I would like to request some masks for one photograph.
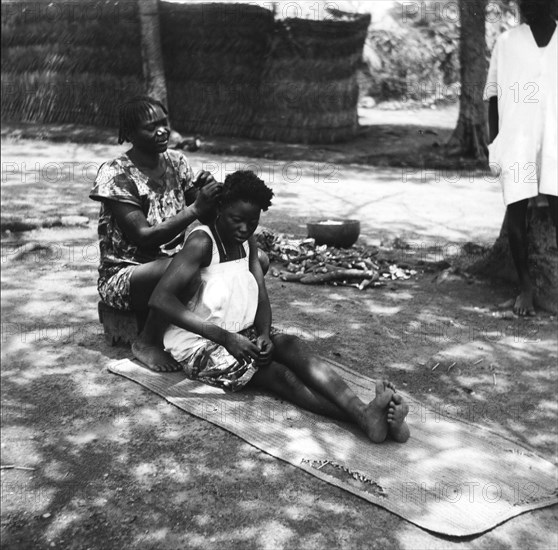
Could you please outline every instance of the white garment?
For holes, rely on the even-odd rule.
[[[548,46],[539,49],[528,24],[523,24],[504,33],[497,40],[492,55],[484,95],[485,100],[498,96],[499,132],[493,143],[489,145],[489,160],[492,171],[499,176],[506,205],[542,194],[558,196],[558,172],[557,141],[558,47],[556,28]]]
[[[210,229],[203,225],[195,228],[192,232],[202,230],[210,236],[212,241],[212,258],[209,266],[200,269],[201,283],[196,293],[188,303],[186,307],[205,322],[214,324],[230,332],[239,332],[253,325],[258,307],[258,287],[256,279],[249,270],[249,246],[247,242],[243,243],[246,257],[237,260],[220,263],[218,248]],[[199,335],[171,324],[165,332],[164,341],[164,348],[179,362],[187,361],[198,349],[206,344],[208,340]]]

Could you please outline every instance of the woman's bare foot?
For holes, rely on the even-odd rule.
[[[146,343],[140,339],[139,339],[131,345],[133,356],[140,361],[143,365],[156,372],[172,372],[182,370],[181,366],[169,353],[165,352],[162,348],[150,343]]]
[[[533,300],[533,290],[523,290],[517,297],[513,307],[513,311],[516,315],[521,316],[536,316]]]
[[[368,405],[365,409],[364,416],[361,427],[365,432],[369,439],[375,443],[381,443],[386,439],[388,432],[387,413],[390,402],[394,393],[394,386],[388,380],[383,380],[376,384],[376,396]]]
[[[394,393],[389,404],[387,416],[388,429],[390,437],[397,442],[404,443],[410,438],[410,431],[405,419],[410,409],[400,394]]]

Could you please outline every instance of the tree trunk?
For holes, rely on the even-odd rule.
[[[549,209],[544,199],[530,201],[527,218],[528,230],[528,248],[530,273],[535,289],[535,304],[537,308],[544,309],[553,313],[558,313],[558,250],[556,246],[556,233],[551,220]],[[514,283],[518,282],[517,275],[509,249],[506,214],[504,218],[499,237],[487,254],[470,268],[471,272]],[[541,207],[537,202],[545,202]]]
[[[162,102],[168,108],[167,92],[162,51],[160,33],[158,0],[138,0],[141,32],[141,42],[143,69],[143,73],[146,84],[146,93]]]
[[[448,143],[450,153],[479,160],[483,162],[487,161],[488,153],[486,131],[486,111],[482,96],[488,68],[486,56],[485,19],[487,0],[460,0],[459,4],[461,25],[460,56],[461,87],[459,116],[457,125]]]

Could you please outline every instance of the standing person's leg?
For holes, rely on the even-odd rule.
[[[148,303],[152,292],[170,263],[171,259],[164,258],[138,266],[134,269],[130,281],[131,306],[134,311],[141,312],[148,311],[145,325],[137,340],[132,345],[132,352],[136,358],[149,368],[155,371],[176,371],[182,368],[163,348],[163,336],[168,323],[158,313],[148,308]]]
[[[372,441],[379,442],[384,440],[388,432],[387,417],[388,407],[395,389],[390,382],[384,381],[376,385],[376,398],[367,405],[353,392],[331,366],[314,355],[303,341],[292,335],[280,334],[272,337],[275,348],[273,359],[285,365],[297,375],[305,385],[319,393],[342,410],[356,423],[364,430]]]
[[[532,315],[535,313],[533,301],[533,288],[529,273],[527,239],[527,231],[526,220],[527,216],[528,198],[508,205],[507,209],[508,219],[507,224],[508,236],[511,254],[518,276],[520,288],[520,293],[515,302],[513,309],[515,313],[521,316]]]
[[[550,195],[545,195],[548,201],[549,205],[549,209],[551,217],[552,222],[555,228],[556,236],[556,244],[558,249],[558,197]]]

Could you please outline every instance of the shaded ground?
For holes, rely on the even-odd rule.
[[[97,318],[95,220],[99,206],[85,198],[99,162],[116,154],[122,148],[97,144],[73,145],[11,140],[3,142],[3,219],[76,215],[91,219],[90,225],[4,234],[2,245],[2,462],[35,470],[2,470],[2,540],[8,548],[349,548],[556,548],[556,506],[520,516],[481,536],[460,542],[434,536],[395,516],[262,453],[227,432],[181,412],[140,387],[106,372],[107,361],[127,356],[130,350],[106,345]],[[395,383],[432,406],[441,406],[532,448],[556,464],[556,318],[544,313],[526,321],[493,312],[490,306],[509,298],[512,288],[421,269],[417,278],[360,293],[354,288],[308,287],[266,278],[274,309],[274,324],[296,332],[320,352],[372,376],[387,374]],[[262,221],[272,229],[304,235],[307,218],[338,215],[362,220],[362,242],[390,244],[397,237],[411,242],[410,248],[386,250],[398,263],[462,258],[467,240],[487,243],[496,238],[504,211],[496,184],[461,172],[409,173],[401,169],[338,165],[335,176],[310,161],[296,164],[281,163],[273,169],[276,200]],[[235,162],[270,171],[269,159],[223,158],[204,153],[190,156],[195,170],[213,162],[217,171],[233,170]],[[75,172],[64,175],[63,167],[71,165]]]
[[[390,110],[361,108],[359,112],[360,131],[358,136],[350,141],[327,145],[311,144],[289,144],[237,138],[200,136],[204,153],[212,154],[241,156],[290,161],[300,160],[326,162],[338,164],[362,164],[366,165],[470,170],[487,168],[466,159],[448,155],[444,146],[456,125],[458,113],[457,103],[430,109]],[[118,129],[68,124],[44,124],[2,123],[2,138],[47,140],[57,142],[117,144]]]

